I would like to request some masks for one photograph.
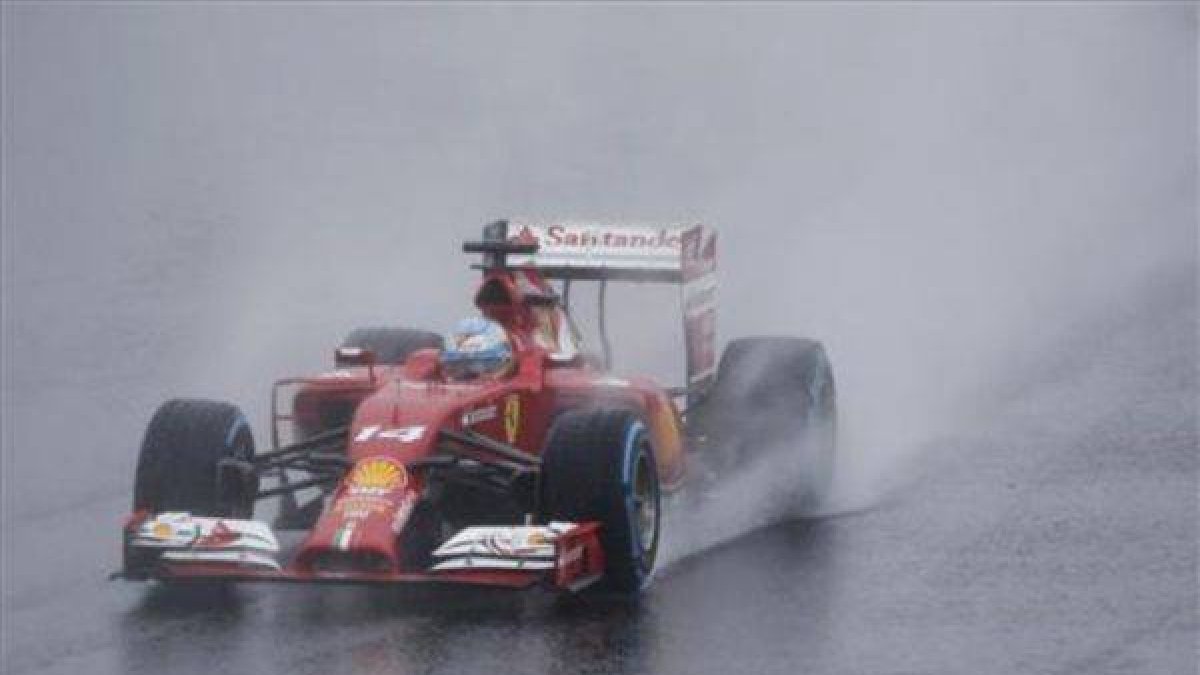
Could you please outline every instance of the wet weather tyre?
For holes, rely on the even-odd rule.
[[[376,362],[382,364],[401,364],[414,351],[427,348],[442,349],[444,342],[439,334],[424,330],[386,327],[355,328],[342,342],[341,347],[368,349],[375,354]]]
[[[785,337],[751,337],[732,341],[722,354],[712,395],[704,406],[707,429],[716,448],[733,456],[726,459],[740,465],[750,460],[754,453],[785,451],[799,453],[803,485],[800,509],[810,511],[826,498],[832,482],[836,450],[836,388],[830,361],[821,343],[810,339]]]
[[[614,592],[630,594],[640,591],[647,583],[653,570],[660,539],[661,497],[656,465],[646,426],[634,412],[621,409],[587,409],[564,412],[552,425],[542,457],[542,504],[544,519],[576,522],[595,521],[600,522],[600,537],[606,563],[604,587]]]
[[[198,399],[174,399],[163,403],[154,414],[147,428],[140,452],[135,475],[133,509],[153,512],[185,511],[195,515],[250,518],[252,514],[257,482],[246,470],[255,453],[252,431],[240,409],[229,403]],[[229,479],[219,480],[219,474],[229,463],[244,470],[231,472],[250,484],[243,483],[238,490],[230,490]]]

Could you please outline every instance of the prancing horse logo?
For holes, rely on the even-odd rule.
[[[507,440],[509,444],[515,443],[519,431],[520,421],[520,397],[516,394],[511,394],[505,399],[504,410],[504,424]]]

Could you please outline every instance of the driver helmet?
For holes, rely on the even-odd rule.
[[[468,380],[483,376],[498,377],[508,372],[513,362],[513,352],[505,329],[497,322],[481,317],[474,317],[458,322],[451,334],[446,347],[441,353],[440,360],[443,371],[447,378],[453,380]]]

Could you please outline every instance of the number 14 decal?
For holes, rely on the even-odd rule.
[[[425,426],[413,426],[385,429],[378,425],[371,425],[361,429],[355,438],[355,442],[364,442],[375,438],[383,440],[392,440],[401,443],[410,443],[418,441],[424,436]]]

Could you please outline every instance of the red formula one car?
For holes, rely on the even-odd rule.
[[[579,222],[527,223],[500,221],[485,227],[482,241],[466,243],[463,251],[482,254],[482,281],[473,300],[483,316],[502,326],[511,345],[512,367],[504,377],[465,381],[448,378],[439,357],[443,339],[426,331],[386,328],[356,329],[336,352],[336,369],[313,377],[280,380],[272,391],[272,448],[256,453],[250,427],[236,405],[182,398],[163,403],[148,425],[137,466],[132,514],[123,528],[124,566],[119,575],[129,579],[396,583],[435,582],[520,587],[541,584],[572,592],[595,584],[619,592],[636,592],[647,584],[659,549],[663,498],[697,482],[698,464],[710,484],[761,448],[794,446],[801,437],[816,439],[795,457],[805,465],[796,495],[815,499],[831,479],[834,429],[834,383],[822,345],[798,338],[749,338],[732,341],[717,364],[715,351],[716,235],[702,226],[639,227]],[[614,376],[609,370],[603,294],[609,281],[680,284],[688,384],[668,390],[646,378]],[[597,281],[603,358],[587,354],[568,311],[571,285]],[[253,519],[255,503],[278,498],[278,514],[271,523]],[[302,531],[282,547],[276,531]]]

